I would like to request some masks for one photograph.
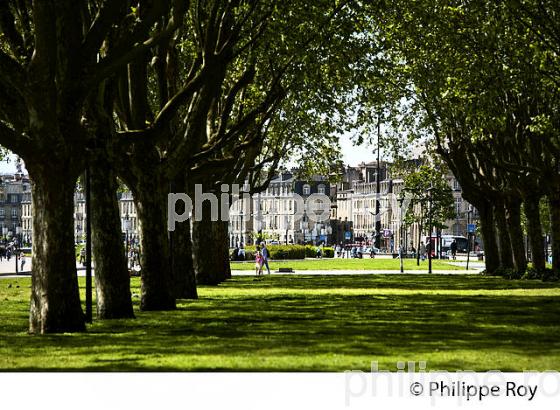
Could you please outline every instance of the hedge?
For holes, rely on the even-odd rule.
[[[307,257],[315,258],[317,246],[305,245],[267,245],[267,249],[269,250],[269,259],[276,260],[286,260],[303,259]],[[254,260],[255,245],[245,246],[245,260]],[[323,257],[328,258],[334,258],[334,249],[331,247],[323,247]]]

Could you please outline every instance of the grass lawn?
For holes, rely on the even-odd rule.
[[[87,333],[31,336],[27,332],[30,278],[0,279],[0,369],[6,370],[177,371],[187,370],[284,371],[318,371],[369,370],[372,361],[378,361],[381,370],[396,370],[397,361],[427,361],[428,370],[480,370],[497,369],[508,371],[560,369],[560,284],[535,281],[508,281],[498,278],[475,275],[405,275],[289,276],[275,275],[259,280],[248,277],[237,277],[218,287],[201,287],[198,301],[179,301],[178,310],[170,312],[138,312],[134,320],[95,321]],[[139,280],[133,279],[133,292],[138,293]]]
[[[286,260],[269,262],[270,270],[276,270],[280,267],[291,267],[297,270],[400,270],[400,259],[371,258],[367,257],[362,259],[333,258],[295,260]],[[465,270],[465,268],[449,264],[448,261],[433,259],[432,264],[433,270]],[[415,259],[404,259],[404,270],[428,270],[428,260],[421,261],[418,267]],[[237,270],[255,270],[255,264],[251,261],[245,262],[231,262],[231,268]]]

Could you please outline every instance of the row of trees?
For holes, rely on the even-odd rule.
[[[364,20],[353,2],[319,0],[290,3],[274,0],[187,1],[183,0],[92,0],[80,2],[69,0],[42,1],[10,0],[0,3],[0,143],[23,158],[33,182],[33,273],[29,331],[35,333],[85,330],[85,324],[80,302],[74,262],[73,223],[73,194],[78,176],[89,169],[98,318],[132,318],[133,312],[116,199],[119,177],[133,193],[142,230],[142,277],[141,310],[174,310],[176,298],[196,298],[196,283],[216,284],[228,277],[227,222],[212,222],[207,218],[192,227],[183,222],[173,233],[167,233],[167,193],[193,191],[195,183],[202,183],[205,192],[219,192],[220,185],[249,181],[253,191],[264,188],[287,151],[312,154],[318,165],[332,163],[337,143],[333,132],[345,126],[343,112],[352,104],[353,62],[365,54],[366,41],[355,35],[356,25]]]
[[[559,57],[558,3],[551,0],[505,0],[497,2],[429,1],[358,2],[347,0],[320,0],[288,2],[277,0],[86,0],[7,0],[0,3],[0,143],[23,158],[33,181],[34,243],[30,332],[83,331],[85,324],[79,298],[73,251],[73,194],[78,176],[89,168],[92,192],[91,205],[99,318],[129,317],[133,315],[116,198],[117,176],[133,191],[143,235],[141,309],[148,310],[174,309],[177,297],[196,297],[196,281],[214,285],[228,277],[226,223],[203,220],[190,227],[186,222],[170,235],[166,229],[166,197],[169,192],[192,192],[196,183],[202,183],[205,192],[220,192],[220,185],[248,181],[255,192],[265,186],[286,153],[303,153],[304,165],[329,173],[338,142],[335,135],[355,120],[374,123],[382,109],[412,138],[429,139],[462,185],[465,198],[479,209],[489,272],[509,267],[523,272],[527,265],[521,239],[521,204],[526,218],[535,269],[545,270],[539,202],[545,196],[549,202],[553,248],[553,268],[560,271],[560,145],[558,113]],[[355,110],[355,100],[361,99],[361,110]]]
[[[493,2],[437,1],[396,1],[378,11],[380,18],[370,22],[371,39],[380,51],[371,56],[371,64],[363,90],[366,103],[375,110],[384,109],[398,119],[400,130],[406,127],[410,139],[420,138],[431,141],[433,152],[439,154],[460,182],[464,197],[479,210],[488,273],[494,273],[506,270],[525,272],[527,264],[523,243],[521,212],[525,214],[533,268],[541,273],[545,271],[542,223],[538,204],[544,196],[549,203],[552,238],[553,271],[560,272],[560,204],[559,63],[559,2],[543,0],[514,0]]]

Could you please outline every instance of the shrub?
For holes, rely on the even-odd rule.
[[[306,245],[306,257],[315,258],[317,254],[317,246],[310,245]],[[333,258],[334,256],[334,249],[331,247],[323,247],[323,252],[322,256],[325,258]]]
[[[267,245],[271,259],[276,260],[285,260],[304,259],[307,257],[316,257],[316,247],[309,245]],[[245,260],[254,260],[255,245],[245,246]],[[329,247],[323,247],[323,257],[330,258],[334,257],[334,249]]]
[[[546,269],[542,273],[536,270],[530,266],[525,272],[519,272],[513,269],[507,268],[500,268],[496,270],[492,275],[483,270],[483,274],[491,276],[500,276],[506,279],[513,280],[517,280],[521,279],[526,280],[558,281],[560,280],[560,275],[556,272],[551,269]]]

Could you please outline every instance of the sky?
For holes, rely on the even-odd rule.
[[[343,156],[343,160],[346,165],[355,166],[362,162],[371,162],[376,160],[376,153],[373,146],[372,146],[366,142],[359,146],[354,146],[351,140],[349,135],[343,135],[340,139],[340,144]]]
[[[16,157],[14,154],[10,154],[8,158],[3,160],[4,161],[0,161],[0,174],[9,173],[11,174],[16,172],[16,162],[15,164]],[[27,172],[24,167],[23,171],[27,174]]]

